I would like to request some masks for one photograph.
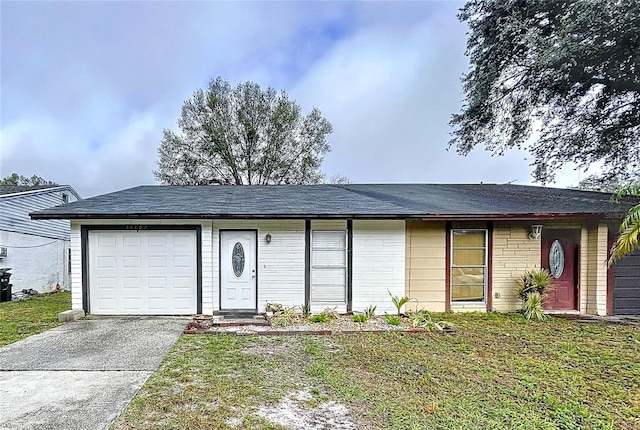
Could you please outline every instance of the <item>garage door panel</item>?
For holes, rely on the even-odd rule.
[[[112,277],[99,277],[96,284],[97,288],[102,289],[115,289],[116,287],[116,282],[117,284],[116,278]]]
[[[196,312],[197,276],[196,251],[196,231],[180,231],[90,231],[89,236],[89,286],[90,312],[96,314],[129,314],[133,315],[140,314],[162,315],[191,314]],[[176,242],[180,246],[173,246]]]
[[[190,308],[190,303],[187,299],[175,298],[173,301],[173,306],[175,309],[179,309],[186,310]]]
[[[638,267],[620,266],[616,266],[614,270],[616,278],[633,278],[637,279],[638,275],[638,272],[640,265],[639,263]]]
[[[122,267],[125,268],[137,268],[141,267],[141,258],[138,256],[123,256],[122,259]]]
[[[104,268],[108,269],[117,267],[117,261],[116,257],[112,256],[99,256],[97,260],[97,267],[100,268]]]
[[[148,267],[159,268],[166,268],[166,257],[164,256],[160,256],[154,255],[156,256],[149,256],[148,259]]]
[[[141,287],[141,279],[138,277],[124,277],[123,280],[122,284],[123,288],[128,289],[135,289],[139,290]]]
[[[166,245],[166,238],[164,235],[156,234],[150,234],[148,238],[148,242],[147,242],[150,247],[165,247]]]
[[[613,308],[614,314],[627,315],[636,315],[640,314],[640,251],[636,251],[632,254],[624,257],[615,263],[614,270],[614,299]]]
[[[116,244],[116,237],[113,235],[102,235],[98,238],[97,242],[100,247],[111,247],[115,248]]]
[[[101,298],[99,299],[98,300],[98,305],[101,309],[108,310],[115,310],[116,308],[116,299],[114,298]]]
[[[616,299],[631,299],[636,298],[640,301],[640,290],[636,289],[618,289],[615,294]]]
[[[640,290],[640,277],[638,278],[624,277],[619,277],[621,278],[617,278],[615,282],[616,288],[636,289]]]

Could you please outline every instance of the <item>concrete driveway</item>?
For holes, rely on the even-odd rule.
[[[90,430],[107,429],[158,365],[181,334],[188,320],[183,318],[138,317],[134,318],[111,318],[83,320],[69,323],[4,347],[0,349],[0,429],[85,429]]]

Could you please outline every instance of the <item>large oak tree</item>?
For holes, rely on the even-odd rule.
[[[527,148],[533,156],[534,178],[543,183],[552,181],[558,168],[571,161],[581,167],[602,166],[601,177],[606,178],[627,171],[638,171],[640,160],[640,0],[470,0],[460,11],[459,18],[469,25],[467,51],[470,61],[470,71],[463,78],[465,100],[461,112],[452,116],[453,137],[450,143],[462,154],[466,154],[479,144],[499,155],[511,148]]]
[[[218,78],[211,81],[207,89],[197,89],[191,98],[184,102],[178,124],[179,132],[166,129],[158,150],[159,156],[155,178],[166,184],[185,185],[225,184],[229,185],[312,184],[321,182],[324,176],[320,170],[324,155],[331,150],[326,138],[332,131],[332,126],[316,107],[303,116],[300,106],[283,91],[278,92],[272,88],[262,89],[256,83],[246,82],[233,87],[225,80]]]

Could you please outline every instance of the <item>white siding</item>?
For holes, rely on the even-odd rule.
[[[72,310],[83,310],[82,281],[82,257],[81,234],[80,224],[76,221],[71,221],[71,243],[70,247],[71,253],[71,282],[72,304]]]
[[[353,221],[353,311],[362,311],[370,305],[376,305],[378,314],[396,312],[388,292],[403,297],[405,293],[405,221]]]
[[[29,213],[39,210],[54,207],[62,204],[62,193],[68,194],[69,203],[76,200],[75,196],[68,187],[48,190],[42,190],[22,194],[5,196],[0,196],[0,230],[10,232],[21,233],[55,239],[69,240],[69,220],[33,220],[29,217]],[[12,243],[2,243],[3,246],[12,246]]]
[[[258,311],[263,311],[267,302],[273,302],[282,303],[285,307],[294,306],[302,306],[304,302],[304,274],[305,262],[304,221],[240,221],[214,220],[212,224],[213,285],[212,305],[214,311],[219,310],[219,229],[235,229],[258,230],[257,238],[258,254],[257,266],[258,270]],[[272,237],[271,243],[267,244],[264,238],[268,232]]]
[[[266,302],[278,302],[286,306],[300,306],[304,303],[305,245],[304,220],[265,221],[245,220],[75,220],[71,224],[72,275],[72,303],[74,309],[82,309],[82,289],[80,225],[106,225],[151,224],[171,225],[186,224],[202,226],[202,275],[203,313],[210,314],[219,309],[219,229],[235,229],[258,230],[257,240],[258,252],[258,311],[262,311]],[[353,221],[353,310],[360,311],[372,304],[378,306],[377,313],[396,311],[386,290],[400,296],[404,295],[405,273],[405,230],[404,221]],[[272,241],[268,245],[264,239],[267,233],[271,233]],[[337,225],[326,223],[326,228],[336,229]]]
[[[212,260],[211,221],[207,220],[149,220],[145,219],[125,220],[72,220],[71,224],[72,280],[72,308],[82,310],[82,260],[81,237],[81,225],[123,225],[132,224],[165,225],[200,225],[202,228],[202,277],[203,313],[211,314],[213,310],[211,304],[213,285],[212,269],[213,265]],[[217,274],[215,277],[217,284]]]

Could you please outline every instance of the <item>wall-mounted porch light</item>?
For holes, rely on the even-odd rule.
[[[266,244],[267,243],[271,243],[272,239],[272,235],[269,233],[267,233],[265,237]]]
[[[544,225],[532,225],[531,229],[531,233],[529,234],[529,238],[533,240],[538,239],[540,238],[543,226]]]

